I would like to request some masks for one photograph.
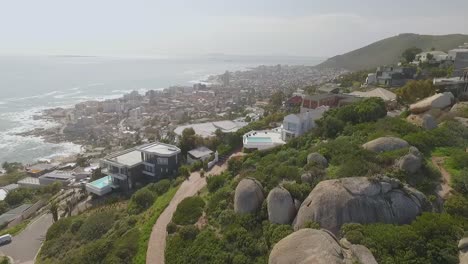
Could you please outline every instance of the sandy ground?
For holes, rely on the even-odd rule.
[[[432,157],[431,160],[433,164],[433,165],[437,167],[441,173],[442,177],[442,181],[438,187],[437,188],[437,192],[439,196],[445,200],[448,196],[451,193],[452,189],[449,185],[451,181],[451,176],[449,172],[445,170],[444,166],[443,168],[444,158],[442,157]]]
[[[151,236],[149,240],[146,259],[146,264],[161,264],[165,263],[164,254],[166,243],[166,239],[167,235],[166,228],[169,222],[170,222],[178,204],[185,198],[196,195],[202,188],[206,186],[206,178],[201,178],[199,172],[195,172],[190,175],[189,180],[184,181],[178,190],[168,206],[163,212],[158,219],[152,230]],[[227,169],[227,161],[220,166],[216,165],[206,175],[215,175],[219,174]],[[241,155],[244,153],[235,153],[230,157]]]

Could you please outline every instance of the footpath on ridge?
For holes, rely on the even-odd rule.
[[[151,235],[148,244],[146,259],[146,264],[165,264],[165,250],[167,234],[166,228],[172,219],[174,213],[178,204],[184,199],[196,195],[202,188],[206,186],[206,177],[202,178],[199,172],[193,172],[190,176],[188,180],[184,181],[179,188],[169,204],[159,217],[156,223],[153,227]],[[217,175],[223,172],[227,169],[227,164],[228,158],[220,165],[215,165],[211,170],[206,173],[207,177],[213,175]],[[229,157],[239,156],[244,153],[236,152]]]

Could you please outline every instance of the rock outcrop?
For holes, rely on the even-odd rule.
[[[363,260],[358,263],[366,264],[375,264],[377,263],[368,249],[363,246],[353,245],[348,249],[341,246],[334,236],[325,230],[307,229],[301,229],[280,240],[273,248],[269,257],[269,264],[307,264],[311,263],[318,264],[335,264],[352,263],[355,261]]]
[[[410,110],[411,112],[416,114],[423,113],[432,109],[443,109],[450,106],[454,100],[454,97],[452,93],[448,92],[443,92],[445,93],[439,93],[410,105]]]
[[[268,195],[267,200],[267,204],[268,216],[270,223],[281,224],[290,224],[294,218],[296,213],[295,203],[293,198],[289,192],[289,191],[282,187],[277,187],[272,189]]]
[[[312,191],[302,204],[294,222],[294,229],[297,230],[304,227],[307,222],[312,221],[319,223],[321,227],[337,234],[344,223],[359,223],[364,224],[377,222],[395,224],[408,224],[424,211],[430,209],[430,205],[425,196],[420,192],[412,188],[402,185],[398,180],[385,177],[371,179],[364,177],[356,177],[352,178],[344,178],[336,180],[328,180],[320,182]]]
[[[459,251],[459,256],[460,264],[468,264],[468,237],[465,237],[459,241],[458,247]]]
[[[326,158],[322,155],[316,152],[312,153],[310,153],[307,157],[307,163],[309,164],[313,163],[320,166],[324,168],[328,167],[328,162]]]
[[[260,209],[264,199],[263,190],[261,184],[257,180],[249,178],[244,178],[246,179],[241,180],[237,186],[235,191],[234,204],[234,209],[236,213],[244,214],[247,213],[253,213]]]
[[[411,114],[411,115],[407,117],[407,121],[415,125],[425,129],[430,130],[437,128],[437,122],[435,118],[432,115],[428,114],[423,114],[419,115]]]
[[[461,113],[465,111],[468,111],[468,102],[459,102],[452,106],[450,112],[456,114],[456,115]]]
[[[381,137],[363,144],[362,148],[375,152],[382,152],[395,150],[403,148],[409,147],[409,143],[404,140],[396,137]]]
[[[397,167],[401,170],[405,171],[409,173],[414,173],[416,172],[422,167],[423,163],[423,157],[419,150],[415,147],[410,147],[409,152],[408,154],[400,158],[397,162]]]

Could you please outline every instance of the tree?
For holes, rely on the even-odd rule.
[[[76,164],[81,167],[85,167],[89,166],[89,164],[88,159],[82,156],[83,155],[78,155],[76,159]]]
[[[410,104],[435,94],[436,89],[431,80],[411,80],[402,87],[396,90],[397,100],[401,103],[406,104]]]
[[[99,166],[99,168],[93,169],[91,175],[91,181],[94,181],[103,177],[104,177],[104,173],[103,175],[102,170]]]
[[[59,206],[57,202],[54,201],[50,203],[49,207],[49,211],[52,215],[54,223],[55,222],[59,221],[58,220],[58,212]]]
[[[412,47],[407,49],[403,52],[402,56],[405,60],[408,63],[412,62],[417,57],[415,56],[423,51],[419,48],[415,47]]]
[[[284,93],[282,91],[278,91],[274,93],[273,93],[270,99],[270,103],[274,110],[275,109],[279,109],[282,105],[283,101],[285,97]]]
[[[181,166],[180,166],[178,170],[179,174],[179,175],[185,177],[188,181],[190,174],[190,170],[188,166],[184,165],[183,165]]]
[[[10,163],[5,161],[2,165],[3,169],[8,173],[12,173],[24,167],[23,166],[21,163],[16,162],[12,162]]]
[[[151,206],[154,202],[156,198],[156,195],[147,188],[146,187],[139,190],[133,194],[130,201],[128,206],[128,210],[130,214],[138,214],[142,212]]]

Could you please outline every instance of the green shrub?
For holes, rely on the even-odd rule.
[[[177,232],[178,227],[177,226],[175,223],[171,222],[167,225],[166,229],[168,233],[168,234],[172,234],[176,232]]]
[[[84,221],[81,219],[75,219],[70,226],[70,230],[73,234],[77,233],[80,228],[82,225]]]
[[[287,189],[293,198],[294,199],[296,199],[302,202],[308,196],[312,189],[310,185],[306,183],[299,184],[297,183],[286,183],[282,186],[286,189]]]
[[[355,230],[352,230],[346,233],[346,239],[353,244],[361,244],[362,240],[364,239],[364,235],[359,231]]]
[[[150,191],[149,187],[144,187],[133,194],[128,205],[128,212],[131,214],[138,214],[142,212],[151,206],[154,202],[156,198],[156,194]]]
[[[46,236],[46,240],[51,240],[57,238],[64,233],[68,231],[68,230],[72,224],[72,219],[70,218],[62,218],[53,224],[47,231]]]
[[[104,211],[98,212],[92,214],[86,218],[84,222],[81,226],[79,230],[78,234],[81,239],[86,241],[98,239],[108,231],[112,227],[115,217],[115,213],[108,211]]]
[[[220,188],[224,185],[227,177],[225,174],[220,174],[222,175],[218,175],[212,176],[207,178],[207,188],[210,193],[214,192]]]
[[[159,181],[150,185],[149,186],[150,190],[154,192],[158,195],[161,195],[167,192],[171,186],[171,181],[167,179],[163,179]]]
[[[452,185],[455,190],[465,195],[468,195],[468,168],[464,168],[459,174],[452,175]]]
[[[186,240],[194,240],[198,234],[199,232],[198,228],[192,225],[188,225],[180,228],[180,229],[178,232],[183,239]]]
[[[456,215],[468,218],[468,198],[467,198],[460,194],[455,194],[450,196],[449,196],[447,200],[445,202],[444,207],[448,214]]]
[[[180,202],[174,214],[173,219],[174,223],[181,225],[185,225],[194,224],[199,218],[202,214],[205,203],[202,198],[197,196],[195,197],[190,197],[186,198]]]

